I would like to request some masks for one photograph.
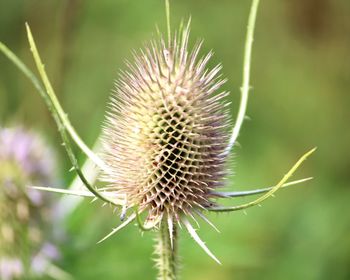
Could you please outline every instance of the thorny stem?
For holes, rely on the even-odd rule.
[[[41,60],[38,52],[28,23],[26,23],[26,27],[28,39],[35,62],[40,75],[44,84],[49,101],[52,103],[52,107],[56,110],[58,116],[62,122],[64,127],[77,145],[93,162],[103,170],[107,172],[108,168],[105,164],[93,151],[89,149],[77,133],[74,128],[71,124],[66,114],[62,108],[56,96],[51,84],[45,71],[45,67]]]
[[[28,39],[33,56],[35,62],[40,75],[46,88],[47,104],[51,109],[52,115],[54,116],[60,132],[66,151],[71,162],[78,175],[84,184],[95,196],[108,203],[118,206],[111,200],[105,197],[92,187],[87,180],[80,169],[76,158],[71,147],[67,132],[72,136],[73,140],[79,147],[83,144],[85,145],[78,135],[76,134],[67,117],[65,113],[60,105],[54,92],[50,82],[46,74],[44,65],[41,60],[33,37],[30,28],[26,22],[26,26]],[[90,149],[86,147],[91,155],[87,155],[93,160],[96,156]],[[106,170],[104,167],[101,169]]]
[[[259,0],[253,0],[250,11],[249,15],[244,53],[243,72],[241,91],[241,96],[240,105],[235,125],[233,128],[231,136],[228,145],[223,153],[225,156],[229,154],[232,148],[235,143],[238,136],[245,117],[248,100],[250,85],[249,86],[250,76],[251,59],[253,40],[255,23],[256,19],[257,9],[258,11]]]
[[[174,223],[173,230],[173,246],[171,246],[171,242],[169,233],[168,229],[168,225],[165,219],[163,219],[158,233],[158,238],[155,253],[157,254],[156,265],[158,269],[158,280],[173,280],[177,279],[177,269],[178,263],[177,256],[178,252],[177,247],[177,229]]]
[[[66,127],[67,123],[62,120],[57,110],[57,106],[51,98],[48,93],[49,89],[45,91],[42,86],[38,79],[20,59],[9,49],[2,43],[0,41],[0,50],[28,79],[32,82],[34,86],[38,91],[41,96],[44,100],[56,123],[60,134],[63,141],[63,145],[67,153],[73,167],[79,177],[86,187],[97,197],[108,203],[115,204],[113,205],[118,206],[114,202],[107,198],[106,198],[99,193],[91,186],[79,167],[77,159],[71,147],[72,147],[68,136]],[[52,88],[44,70],[44,66],[42,63],[39,55],[33,38],[28,25],[27,24],[28,37],[36,64],[41,73],[45,77],[47,85],[49,85],[52,90]],[[75,142],[77,140],[72,137]],[[54,95],[53,91],[50,93]],[[54,100],[58,103],[57,99]],[[63,114],[65,114],[62,109]]]
[[[63,221],[64,217],[69,216],[79,204],[82,201],[83,197],[79,197],[79,198],[71,196],[62,196],[58,202],[58,206],[59,210],[56,217],[59,221]],[[80,169],[90,183],[90,184],[94,185],[100,172],[100,169],[96,167],[94,163],[90,158],[86,158],[85,161]],[[75,177],[68,187],[69,190],[75,191],[80,190],[84,185],[80,180],[79,176],[75,176]],[[92,151],[96,152],[100,151],[101,147],[100,137],[98,137],[93,147]]]

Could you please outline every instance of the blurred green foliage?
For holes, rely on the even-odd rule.
[[[228,180],[227,188],[233,190],[272,185],[281,177],[302,153],[314,146],[319,148],[293,179],[314,176],[314,180],[302,186],[278,192],[276,199],[271,199],[259,207],[232,214],[211,215],[211,220],[222,230],[220,235],[204,224],[199,232],[207,244],[223,263],[221,267],[208,258],[183,230],[181,236],[180,247],[182,263],[182,279],[350,279],[350,219],[349,214],[350,182],[349,124],[350,90],[350,2],[325,0],[262,1],[258,15],[252,65],[252,89],[248,109],[249,121],[245,122],[239,140],[241,146],[235,148],[235,160],[231,167],[236,175]],[[64,108],[81,136],[91,146],[99,134],[108,98],[119,70],[124,68],[124,59],[131,58],[131,50],[141,48],[143,43],[156,35],[156,25],[165,32],[165,14],[163,0],[128,1],[124,0],[83,1],[79,0],[0,0],[0,40],[4,42],[34,69],[25,34],[24,21],[30,24],[49,75]],[[96,241],[120,221],[110,209],[85,202],[66,221],[69,237],[62,248],[65,257],[60,265],[77,279],[154,279],[156,275],[151,258],[154,234],[146,232],[142,238],[136,227],[130,226],[102,244],[96,245]],[[216,52],[210,66],[222,62],[224,75],[229,79],[224,88],[231,91],[232,117],[236,115],[241,79],[243,47],[250,1],[212,1],[179,0],[171,2],[171,18],[173,27],[177,27],[182,19],[192,18],[192,44],[199,38],[205,39],[202,54],[212,49]],[[0,55],[0,125],[22,123],[43,131],[57,149],[61,159],[62,185],[68,185],[72,177],[55,125],[42,101],[29,82],[4,57]]]

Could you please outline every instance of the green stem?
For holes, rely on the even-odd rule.
[[[47,98],[56,112],[60,120],[67,131],[79,148],[98,166],[104,171],[108,171],[109,168],[105,164],[94,152],[89,149],[77,133],[74,128],[71,124],[66,114],[62,108],[58,100],[51,84],[46,73],[44,64],[42,62],[35,44],[29,25],[26,22],[26,27],[28,39],[33,56],[35,62],[39,73],[41,77],[46,90]]]
[[[252,50],[255,24],[256,18],[259,2],[259,0],[253,0],[252,3],[249,15],[246,37],[244,52],[243,73],[241,91],[241,96],[239,109],[235,125],[232,131],[231,137],[228,145],[225,151],[224,150],[224,155],[228,155],[232,148],[235,143],[238,136],[245,117],[248,100],[250,85],[249,86],[250,80],[250,73]]]
[[[0,41],[0,50],[18,69],[22,71],[27,78],[31,81],[40,94],[44,100],[56,123],[61,137],[63,141],[63,145],[65,149],[73,167],[77,173],[78,176],[86,187],[97,197],[108,203],[118,206],[116,203],[100,194],[88,181],[85,177],[80,168],[76,157],[73,151],[68,135],[69,130],[67,127],[67,118],[62,118],[62,114],[65,116],[64,112],[60,115],[60,114],[57,110],[57,103],[54,101],[58,99],[52,100],[48,92],[50,92],[54,95],[54,91],[51,91],[52,87],[47,88],[47,92],[44,90],[39,81],[36,77],[20,59],[9,49],[2,43]],[[46,78],[46,82],[45,80],[44,83],[49,84],[49,82],[39,55],[33,38],[31,34],[28,25],[27,27],[28,35],[35,62],[37,66]],[[78,146],[80,144],[76,142]],[[73,136],[73,140],[75,140]]]
[[[175,225],[173,227],[173,246],[171,246],[171,242],[167,223],[165,219],[162,220],[161,225],[158,234],[158,242],[156,246],[156,253],[159,257],[156,259],[156,263],[158,270],[158,280],[175,280],[177,277],[177,268],[178,264],[177,259],[177,229]]]

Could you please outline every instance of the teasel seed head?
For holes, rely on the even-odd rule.
[[[196,210],[204,209],[213,204],[211,192],[223,185],[223,179],[227,172],[225,168],[227,156],[224,152],[229,138],[228,128],[230,124],[227,103],[223,100],[229,92],[220,92],[220,87],[225,81],[220,78],[220,64],[209,71],[206,66],[213,53],[199,58],[201,43],[197,44],[192,51],[188,51],[189,25],[166,44],[162,38],[148,44],[144,50],[134,54],[134,62],[127,62],[128,70],[121,73],[120,78],[116,83],[116,90],[112,98],[104,130],[104,157],[112,172],[104,174],[102,180],[108,182],[110,191],[125,196],[127,208],[136,207],[142,212],[148,212],[145,227],[157,226],[164,216],[172,222],[181,222],[181,216],[192,216]]]

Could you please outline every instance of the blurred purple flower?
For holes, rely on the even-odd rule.
[[[48,182],[52,177],[54,166],[54,157],[52,152],[38,135],[20,128],[4,128],[0,130],[0,161],[14,161],[29,178],[36,178],[41,182]]]
[[[45,243],[38,254],[33,258],[31,267],[34,273],[39,275],[44,273],[48,265],[52,260],[56,260],[60,258],[60,254],[58,250],[53,244],[49,243]]]
[[[23,273],[24,271],[22,263],[19,259],[1,258],[0,261],[0,279],[5,280],[12,280],[12,279],[20,277]]]
[[[56,260],[59,256],[59,252],[55,246],[46,242],[46,231],[49,220],[47,205],[48,203],[47,194],[26,187],[29,185],[35,184],[48,185],[52,185],[55,177],[55,158],[54,154],[40,136],[21,127],[15,128],[0,128],[0,279],[4,280],[21,279],[26,277],[24,273],[29,270],[32,275],[42,275],[52,260]],[[29,263],[30,267],[25,266]]]

